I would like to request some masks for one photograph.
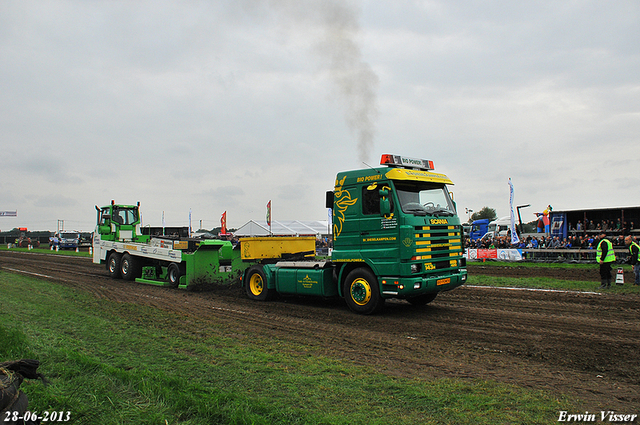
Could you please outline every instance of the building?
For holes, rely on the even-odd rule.
[[[550,212],[551,230],[551,236],[557,236],[561,238],[566,238],[572,235],[595,235],[600,233],[604,230],[607,235],[612,236],[626,235],[630,234],[640,238],[640,206],[624,207],[554,211]],[[589,229],[592,221],[594,229]],[[577,227],[581,227],[580,231]]]
[[[247,236],[311,236],[322,237],[330,234],[327,221],[277,221],[273,220],[271,224],[271,230],[266,223],[260,223],[252,220],[233,232],[234,236],[240,237]]]

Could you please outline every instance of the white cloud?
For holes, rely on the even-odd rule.
[[[5,158],[0,192],[1,210],[19,210],[18,225],[36,229],[54,229],[59,218],[82,230],[91,230],[95,219],[94,204],[141,202],[145,223],[158,225],[164,210],[168,224],[186,225],[190,207],[194,223],[202,219],[206,227],[218,226],[221,213],[227,210],[230,228],[264,217],[266,201],[273,199],[275,219],[325,219],[324,192],[332,189],[336,172],[363,166],[357,131],[372,130],[368,163],[376,165],[380,153],[397,153],[434,160],[438,171],[451,175],[459,209],[495,207],[501,217],[508,214],[508,177],[513,179],[517,204],[532,203],[531,213],[551,204],[557,209],[640,204],[634,194],[639,178],[632,158],[638,158],[640,126],[640,53],[638,49],[640,8],[636,2],[540,2],[536,3],[455,1],[346,2],[254,0],[218,2],[190,1],[95,2],[53,1],[5,1],[0,14],[0,79],[4,82],[0,97],[0,141]],[[362,77],[372,77],[358,97],[348,98]],[[368,127],[351,129],[347,122],[358,115]],[[344,74],[352,78],[347,86],[338,86]],[[344,73],[345,65],[361,73]]]

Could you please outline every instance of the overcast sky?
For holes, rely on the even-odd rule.
[[[54,1],[3,0],[0,4],[0,144],[1,148],[0,211],[18,211],[18,217],[0,217],[0,229],[55,230],[60,219],[66,229],[94,230],[96,205],[141,202],[144,225],[161,226],[163,210],[167,225],[186,226],[192,209],[192,227],[216,228],[225,210],[229,227],[239,227],[251,219],[264,222],[267,201],[272,200],[274,220],[325,220],[324,192],[333,189],[336,172],[376,164],[384,152],[434,160],[437,171],[450,176],[460,216],[466,221],[465,209],[495,208],[499,216],[509,215],[509,177],[514,184],[516,205],[532,204],[521,212],[526,222],[550,203],[555,210],[640,205],[640,1],[482,1],[378,0]]]

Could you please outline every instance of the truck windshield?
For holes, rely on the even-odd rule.
[[[439,184],[420,184],[404,182],[395,182],[396,191],[401,208],[403,212],[418,215],[451,216],[456,214],[455,210],[447,189],[445,185]]]
[[[134,224],[138,219],[138,210],[135,208],[124,208],[115,206],[113,210],[112,221],[120,224],[129,225]]]
[[[60,235],[61,238],[66,239],[78,239],[79,236],[78,233],[68,232],[62,232]]]

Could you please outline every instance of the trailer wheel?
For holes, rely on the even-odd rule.
[[[245,285],[245,289],[247,296],[251,299],[261,301],[266,301],[272,299],[275,294],[274,291],[267,288],[266,277],[262,266],[253,266],[247,271]]]
[[[351,271],[347,276],[344,286],[344,294],[345,300],[349,308],[356,313],[361,314],[371,314],[381,311],[384,305],[384,298],[381,297],[377,279],[369,269],[363,268],[358,268]]]
[[[141,271],[140,262],[138,258],[129,254],[124,254],[121,259],[120,266],[121,274],[124,279],[130,281],[135,279],[141,276]]]
[[[121,255],[114,252],[109,255],[107,263],[107,268],[110,275],[112,279],[117,279],[121,277],[121,266],[120,268]]]
[[[411,304],[415,306],[423,306],[429,303],[435,299],[437,297],[438,293],[435,293],[431,294],[426,294],[414,297],[408,298],[407,301]]]
[[[180,268],[177,263],[172,263],[168,266],[167,271],[167,275],[170,285],[175,288],[179,286],[181,274]]]

